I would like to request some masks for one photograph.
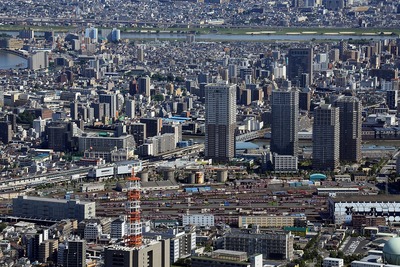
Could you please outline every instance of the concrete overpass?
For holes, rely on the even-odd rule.
[[[0,51],[4,51],[11,54],[27,59],[29,56],[29,54],[18,50],[13,50],[4,48],[0,48]]]
[[[264,137],[266,133],[270,131],[270,129],[266,128],[267,129],[262,129],[257,131],[253,131],[239,135],[236,136],[236,142],[244,142]]]

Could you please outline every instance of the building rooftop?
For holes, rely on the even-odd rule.
[[[147,189],[145,188],[158,187],[163,187],[174,186],[178,186],[178,184],[174,181],[168,180],[162,181],[156,181],[142,182],[142,188]]]
[[[24,195],[26,196],[19,196],[18,198],[34,201],[50,202],[57,203],[65,203],[63,204],[70,202],[75,202],[78,204],[88,204],[93,203],[95,202],[77,200],[58,199],[54,198],[46,198],[40,197],[28,196]]]
[[[389,240],[388,240],[385,244],[383,248],[383,253],[386,254],[390,254],[399,255],[400,257],[400,238],[393,238]]]
[[[150,246],[155,244],[159,242],[159,241],[152,239],[142,239],[143,244],[142,245],[142,246],[138,248],[136,247],[129,247],[125,246],[117,245],[108,246],[107,248],[111,249],[116,250],[128,251],[139,250],[147,246]]]
[[[399,196],[395,195],[347,195],[345,196],[331,197],[330,199],[335,202],[400,202]]]

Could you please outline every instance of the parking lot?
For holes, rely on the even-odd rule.
[[[362,252],[362,247],[366,245],[368,242],[365,237],[350,237],[347,241],[346,239],[347,244],[344,245],[344,247],[343,251],[345,255],[350,255],[360,253]]]

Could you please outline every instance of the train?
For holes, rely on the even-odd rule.
[[[131,161],[119,162],[117,163],[112,165],[98,166],[91,168],[88,172],[87,178],[98,180],[99,179],[103,179],[116,176],[126,176],[131,174],[132,172],[132,167],[134,171],[134,173],[140,172],[142,169],[142,162],[138,160],[135,160]]]

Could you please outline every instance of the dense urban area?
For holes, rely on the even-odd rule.
[[[400,265],[400,116],[398,71],[400,64],[400,2],[393,0],[324,0],[258,1],[200,0],[196,1],[46,0],[2,0],[0,4],[0,266],[17,267],[41,266],[88,267],[287,267],[391,267]]]

